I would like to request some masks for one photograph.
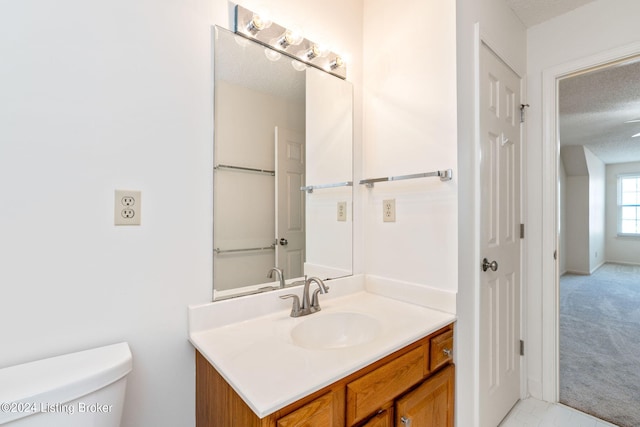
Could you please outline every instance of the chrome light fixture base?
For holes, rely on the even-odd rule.
[[[341,55],[323,49],[319,44],[304,38],[293,43],[289,36],[291,30],[270,21],[270,25],[262,25],[264,18],[254,12],[239,5],[235,5],[235,19],[234,32],[308,65],[316,68],[346,80],[347,68]]]

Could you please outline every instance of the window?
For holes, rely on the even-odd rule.
[[[640,236],[640,173],[633,175],[622,175],[618,176],[618,235],[635,235]]]

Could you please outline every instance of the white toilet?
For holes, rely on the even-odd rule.
[[[126,377],[132,368],[132,356],[127,342],[116,344],[0,369],[0,425],[14,427],[120,427],[126,386]]]

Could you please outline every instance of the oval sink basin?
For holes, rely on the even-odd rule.
[[[380,328],[380,323],[374,318],[360,313],[338,312],[336,313],[317,313],[310,316],[291,330],[291,336],[294,344],[301,347],[311,349],[331,349],[348,347],[372,341],[378,335]]]

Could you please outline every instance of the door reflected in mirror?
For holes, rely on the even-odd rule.
[[[214,300],[280,288],[279,274],[268,274],[275,267],[282,269],[287,287],[309,275],[327,280],[352,274],[352,116],[352,87],[350,83],[315,68],[308,68],[299,62],[222,28],[214,27],[214,252],[213,256]]]

